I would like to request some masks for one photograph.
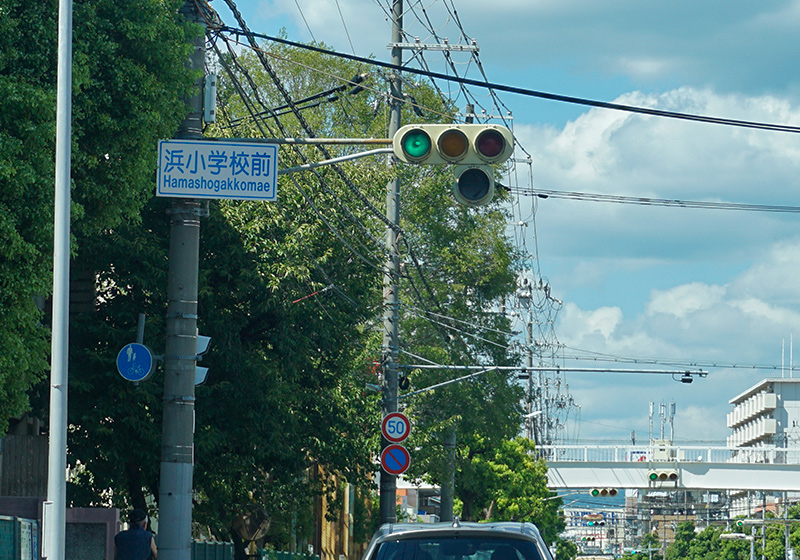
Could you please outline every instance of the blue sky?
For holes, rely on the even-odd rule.
[[[562,305],[555,328],[558,340],[569,348],[619,356],[718,364],[781,365],[783,344],[788,366],[790,337],[800,333],[800,225],[799,214],[686,209],[553,199],[534,201],[539,268]],[[800,78],[796,71],[800,1],[703,1],[648,2],[629,0],[603,2],[546,0],[438,0],[406,2],[405,29],[424,43],[436,42],[416,19],[423,7],[440,36],[457,42],[461,33],[444,6],[454,6],[465,33],[479,43],[482,65],[490,81],[536,90],[604,101],[736,119],[800,125]],[[518,169],[518,187],[665,199],[800,206],[800,138],[796,134],[750,130],[649,117],[501,93],[500,98],[514,115],[514,133],[532,159],[532,169]],[[582,440],[625,440],[634,429],[642,440],[648,433],[648,402],[676,402],[675,439],[692,442],[725,442],[728,400],[765,377],[781,377],[781,371],[717,367],[707,369],[709,376],[688,386],[661,375],[568,374],[569,389],[581,408],[580,422],[568,431]],[[373,0],[242,0],[236,2],[251,30],[274,35],[285,26],[289,40],[320,40],[335,49],[388,61],[390,33],[386,2]],[[469,78],[482,79],[474,65],[454,54]],[[224,22],[236,25],[224,2],[214,3]],[[426,56],[434,71],[446,71],[439,54]],[[520,217],[526,216],[533,200],[520,199]],[[526,247],[534,247],[533,227],[525,227]]]

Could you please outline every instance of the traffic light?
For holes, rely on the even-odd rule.
[[[593,497],[613,497],[618,494],[618,490],[614,488],[592,488],[590,491],[590,495]]]
[[[460,203],[471,206],[486,205],[493,197],[495,185],[492,164],[502,163],[509,159],[513,152],[513,136],[510,130],[502,126],[485,124],[414,124],[401,127],[393,136],[393,151],[396,158],[402,162],[416,164],[455,164],[454,196]]]
[[[651,469],[648,473],[648,479],[652,482],[677,482],[679,477],[677,469],[669,468],[663,469]]]

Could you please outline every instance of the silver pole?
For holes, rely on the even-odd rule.
[[[49,559],[62,560],[65,555],[66,511],[66,471],[68,368],[70,241],[71,126],[72,80],[72,0],[59,0],[57,102],[57,122],[55,172],[53,283],[50,402],[47,503],[45,513],[42,555]]]

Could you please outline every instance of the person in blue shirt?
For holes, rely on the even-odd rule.
[[[129,514],[130,528],[115,535],[115,560],[147,560],[151,558],[157,560],[157,550],[153,534],[145,528],[147,524],[147,516],[146,512],[140,509],[135,509]]]

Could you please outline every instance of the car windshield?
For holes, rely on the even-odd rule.
[[[496,538],[466,538],[462,537],[454,538],[417,537],[409,539],[400,539],[383,543],[371,560],[543,560],[539,551],[533,542],[520,539]]]

